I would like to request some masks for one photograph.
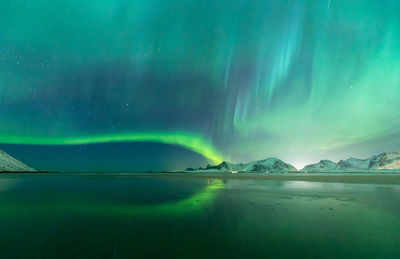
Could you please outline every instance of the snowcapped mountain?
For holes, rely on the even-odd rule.
[[[306,166],[302,169],[300,170],[303,172],[328,172],[333,171],[336,169],[337,163],[334,162],[329,160],[322,160],[318,163],[312,164]]]
[[[31,168],[23,163],[17,160],[4,152],[5,151],[0,150],[0,172],[33,172],[37,170]]]
[[[383,153],[376,156],[374,156],[370,158],[369,169],[372,170],[399,170],[400,172],[400,150],[396,151],[387,153]]]
[[[360,159],[352,158],[345,160],[341,160],[337,165],[336,169],[343,171],[370,171],[387,170],[391,170],[400,171],[400,149],[399,151],[383,153],[371,157],[366,159]]]
[[[400,150],[396,151],[379,154],[366,159],[362,159],[350,158],[346,160],[341,160],[337,163],[329,160],[322,160],[317,163],[308,165],[299,171],[302,172],[356,172],[371,172],[383,170],[396,171],[400,172]],[[295,167],[276,158],[267,158],[267,159],[246,163],[236,163],[224,162],[218,165],[214,166],[209,165],[205,168],[199,168],[197,169],[189,168],[185,171],[202,172],[230,172],[235,173],[239,172],[248,173],[267,173],[290,172],[296,172],[297,170]]]
[[[365,171],[369,170],[369,168],[370,158],[366,159],[362,159],[350,158],[346,160],[340,160],[337,165],[336,168],[336,170],[341,171]]]
[[[289,172],[293,172],[298,170],[291,165],[282,161],[282,160],[275,158],[268,158],[266,159],[248,163],[236,163],[224,162],[216,166],[207,165],[207,168],[201,168],[195,169],[189,168],[185,171],[206,172],[231,172],[236,173],[234,172],[253,173],[268,173]]]
[[[350,158],[346,160],[341,160],[337,163],[327,160],[321,160],[319,163],[308,165],[301,170],[303,172],[359,172],[376,171],[383,170],[400,171],[400,149],[399,151],[383,153],[369,157],[371,158],[363,159]]]

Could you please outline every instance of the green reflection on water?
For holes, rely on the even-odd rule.
[[[222,180],[215,179],[210,182],[202,191],[181,200],[166,202],[158,204],[114,204],[103,202],[95,202],[87,200],[82,201],[53,202],[42,202],[38,204],[30,205],[14,203],[3,204],[0,214],[0,216],[6,216],[6,214],[21,214],[21,212],[31,213],[36,211],[45,212],[47,213],[44,215],[51,215],[47,212],[62,212],[64,211],[86,213],[92,213],[100,215],[105,215],[110,214],[122,216],[138,215],[142,214],[148,216],[184,216],[189,213],[199,212],[211,207],[217,195],[218,191],[224,187]]]

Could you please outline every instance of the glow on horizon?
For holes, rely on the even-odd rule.
[[[41,137],[24,136],[2,135],[0,137],[0,143],[5,144],[37,145],[75,145],[98,144],[105,143],[128,142],[150,142],[177,145],[202,155],[208,160],[216,164],[223,162],[223,157],[212,144],[206,141],[201,137],[196,135],[179,132],[169,133],[153,132],[131,133],[101,134],[87,136],[71,137],[47,137],[39,136]]]
[[[25,0],[23,5],[10,1],[0,4],[0,32],[0,143],[51,142],[47,144],[75,145],[106,142],[149,141],[183,146],[200,154],[212,161],[248,162],[269,157],[277,157],[298,167],[324,159],[335,161],[349,157],[363,157],[400,148],[400,29],[400,0],[355,0],[287,1],[259,0],[183,1],[177,13],[175,0],[101,1],[94,6],[90,1],[55,1]],[[164,170],[170,170],[186,159],[173,156]],[[36,140],[35,136],[72,136],[67,139],[53,138]],[[22,150],[21,158],[30,156],[29,152]]]

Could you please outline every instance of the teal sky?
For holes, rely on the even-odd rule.
[[[133,142],[148,142],[176,146],[187,150],[190,163],[206,163],[201,157],[194,159],[192,152],[202,155],[211,162],[227,161],[242,162],[276,156],[298,167],[327,158],[337,160],[351,156],[363,157],[400,148],[400,2],[396,0],[323,0],[317,1],[233,0],[134,0],[62,1],[40,0],[0,1],[0,144],[18,144],[10,149],[21,158],[34,163],[31,152],[25,152],[23,145],[67,146],[111,142],[130,142],[132,156],[141,152],[142,144],[135,147]],[[186,157],[180,150],[178,156],[169,156],[171,163],[157,167],[161,170],[170,170],[192,165],[184,162]],[[148,154],[157,161],[159,153],[155,151]],[[51,169],[64,170],[61,163]],[[138,160],[132,168],[137,168]],[[46,162],[44,157],[40,166]]]

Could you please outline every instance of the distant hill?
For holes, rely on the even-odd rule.
[[[319,163],[307,165],[300,171],[305,172],[328,172],[336,169],[337,163],[334,162],[329,160],[321,160]]]
[[[4,151],[0,150],[0,172],[32,172],[36,171],[36,170],[32,168],[17,160],[11,156],[5,153]]]
[[[185,171],[204,172],[230,172],[237,173],[235,172],[248,173],[268,173],[289,172],[293,172],[298,170],[291,165],[282,161],[282,160],[275,158],[268,158],[266,159],[248,163],[236,163],[224,162],[216,166],[209,165],[205,168],[196,168],[198,169],[189,168]]]
[[[357,172],[378,171],[383,170],[400,171],[400,149],[399,151],[382,153],[378,155],[371,156],[370,158],[364,159],[350,158],[346,160],[341,160],[337,163],[327,160],[322,160],[318,163],[305,166],[304,168],[299,171],[304,172]]]
[[[372,170],[378,169],[379,170],[400,170],[400,150],[397,151],[379,154],[379,155],[371,157],[370,160],[369,165],[369,169]]]
[[[363,172],[386,171],[396,171],[400,172],[400,149],[399,151],[382,153],[366,159],[362,159],[350,158],[346,160],[342,160],[337,163],[329,160],[322,160],[317,163],[308,165],[299,171],[291,165],[277,158],[269,158],[262,160],[246,163],[236,163],[224,162],[215,166],[208,165],[204,168],[187,168],[186,171],[193,172],[221,172],[244,173],[268,173],[303,172],[307,173],[328,172]]]

